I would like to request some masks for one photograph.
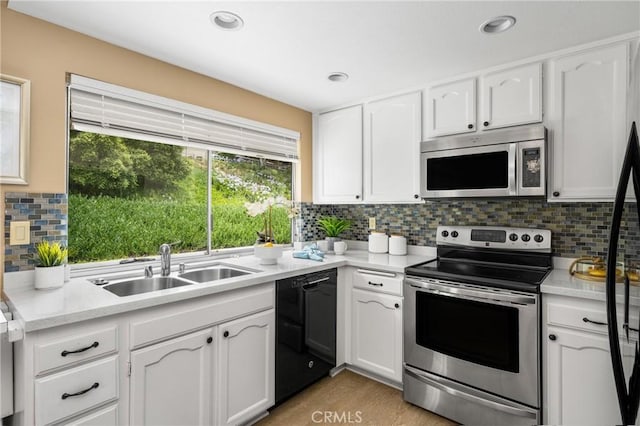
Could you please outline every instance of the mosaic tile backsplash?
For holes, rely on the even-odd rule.
[[[40,193],[5,193],[4,240],[5,246],[4,272],[10,272],[34,269],[36,261],[35,250],[36,244],[44,240],[57,241],[67,245],[68,203],[66,194]],[[30,245],[9,246],[9,239],[10,221],[31,221],[30,228]]]
[[[527,199],[503,199],[499,200],[447,200],[429,201],[424,204],[396,205],[315,205],[311,203],[302,203],[301,210],[302,226],[301,235],[305,242],[324,238],[315,221],[322,215],[334,215],[352,220],[352,228],[341,236],[346,239],[368,241],[368,217],[375,217],[378,230],[406,236],[410,245],[435,246],[435,234],[437,225],[486,225],[541,228],[551,229],[553,235],[552,246],[554,255],[565,257],[594,256],[606,256],[609,232],[609,225],[613,208],[612,203],[549,203],[543,200]],[[35,264],[35,244],[45,239],[67,243],[68,203],[66,194],[27,193],[7,193],[5,217],[5,272],[33,269]],[[623,218],[618,256],[628,262],[640,263],[640,232],[635,203],[626,203]],[[31,220],[31,244],[23,246],[9,246],[9,223],[14,220]]]
[[[609,225],[613,210],[613,203],[549,203],[543,200],[527,199],[503,199],[499,200],[446,200],[428,201],[424,204],[398,205],[315,205],[303,202],[302,209],[303,226],[302,233],[304,241],[323,239],[324,235],[315,224],[318,217],[325,215],[335,215],[352,221],[352,228],[344,233],[343,238],[353,240],[368,241],[368,217],[375,217],[378,230],[405,236],[409,245],[435,246],[436,226],[441,225],[458,225],[462,226],[483,225],[538,228],[550,229],[552,233],[552,249],[555,256],[569,257],[592,256],[606,256],[609,233]],[[640,262],[640,231],[635,203],[626,203],[620,235],[619,256],[627,261]]]

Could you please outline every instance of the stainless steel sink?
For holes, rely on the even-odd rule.
[[[209,268],[191,271],[180,274],[178,277],[199,283],[203,283],[250,274],[252,272],[226,267],[217,267],[213,268]]]
[[[192,283],[175,277],[152,277],[150,278],[143,278],[124,281],[106,285],[103,288],[121,297],[133,295],[160,290],[173,288],[188,285],[192,285]]]

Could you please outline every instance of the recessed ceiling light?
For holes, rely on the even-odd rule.
[[[341,72],[333,72],[335,73],[331,73],[328,77],[329,80],[333,82],[343,82],[347,81],[349,77],[348,74]]]
[[[503,32],[509,29],[515,25],[516,19],[511,16],[499,16],[490,19],[486,21],[481,25],[479,29],[482,33],[491,34],[495,34]]]
[[[210,19],[213,24],[218,27],[225,30],[238,30],[243,27],[244,23],[241,17],[234,13],[226,11],[217,11],[210,14]]]

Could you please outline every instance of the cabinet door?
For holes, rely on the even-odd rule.
[[[364,201],[369,202],[413,202],[420,201],[419,190],[419,144],[421,140],[421,92],[417,92],[369,103],[365,106],[364,147],[364,180],[365,190]]]
[[[476,79],[470,79],[444,85],[432,87],[428,90],[427,103],[427,116],[425,122],[427,136],[430,137],[462,133],[472,132],[476,131]]]
[[[626,131],[627,44],[610,47],[562,58],[551,62],[552,96],[549,127],[552,132],[552,160],[553,164],[551,200],[581,199],[586,200],[610,200],[614,198],[627,139]]]
[[[537,122],[542,122],[542,97],[541,82],[542,76],[541,63],[526,66],[485,75],[481,80],[482,117],[480,125],[480,129],[490,129]]]
[[[402,298],[368,291],[352,289],[352,364],[378,375],[398,382],[402,382]]]
[[[613,375],[607,336],[552,327],[547,327],[548,334],[554,336],[556,340],[547,340],[547,376],[544,381],[547,394],[547,424],[559,424],[590,425],[617,424],[621,421]],[[622,349],[625,367],[629,372],[633,361],[633,344],[623,344]]]
[[[361,201],[362,197],[362,105],[355,106],[321,114],[317,118],[316,140],[314,142],[314,203],[356,203]]]
[[[236,424],[245,422],[264,412],[274,404],[275,390],[275,311],[273,309],[236,320],[220,325],[218,330],[219,338],[218,389],[219,404],[218,408],[219,416],[217,424]]]
[[[131,352],[130,409],[130,423],[136,425],[167,425],[171,424],[190,425],[212,424],[212,386],[213,348],[213,328],[204,330],[173,339]]]

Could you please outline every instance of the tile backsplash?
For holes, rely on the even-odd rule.
[[[10,272],[34,269],[36,263],[35,248],[36,244],[44,240],[57,241],[65,245],[67,245],[68,203],[66,194],[43,193],[5,193],[4,238],[5,255],[4,264],[4,272]],[[10,246],[9,233],[11,221],[30,221],[30,244],[26,245]]]
[[[613,203],[554,203],[533,199],[502,199],[498,200],[448,200],[428,201],[423,204],[376,205],[315,205],[311,203],[302,203],[301,209],[302,227],[302,240],[309,241],[324,238],[324,234],[317,228],[316,221],[322,215],[334,215],[352,220],[352,227],[341,236],[346,239],[366,241],[368,237],[368,217],[375,217],[378,230],[406,236],[410,245],[435,246],[435,234],[437,225],[487,225],[551,229],[553,235],[552,248],[554,255],[565,257],[594,256],[606,256],[609,233],[609,225],[613,209]],[[9,272],[33,269],[35,265],[35,244],[43,240],[59,241],[66,245],[68,232],[68,203],[66,194],[36,193],[5,193],[5,258],[4,271]],[[640,263],[640,233],[636,203],[626,203],[623,218],[619,251],[620,257],[624,256],[626,262]],[[29,220],[31,224],[31,245],[9,246],[9,223],[15,220]]]
[[[317,228],[316,219],[323,215],[334,215],[352,220],[352,227],[341,236],[346,239],[366,241],[368,237],[368,217],[375,217],[378,230],[405,236],[411,245],[435,246],[436,226],[441,225],[486,225],[551,229],[552,233],[552,249],[555,257],[606,256],[609,236],[609,225],[613,210],[613,203],[549,203],[543,200],[525,199],[479,200],[442,200],[428,201],[423,204],[377,205],[318,205],[302,203],[302,217],[304,224],[302,230],[303,239],[309,241],[324,238],[324,234]],[[640,262],[640,230],[638,224],[638,215],[635,203],[626,203],[620,235],[619,256],[625,256],[627,261]]]

